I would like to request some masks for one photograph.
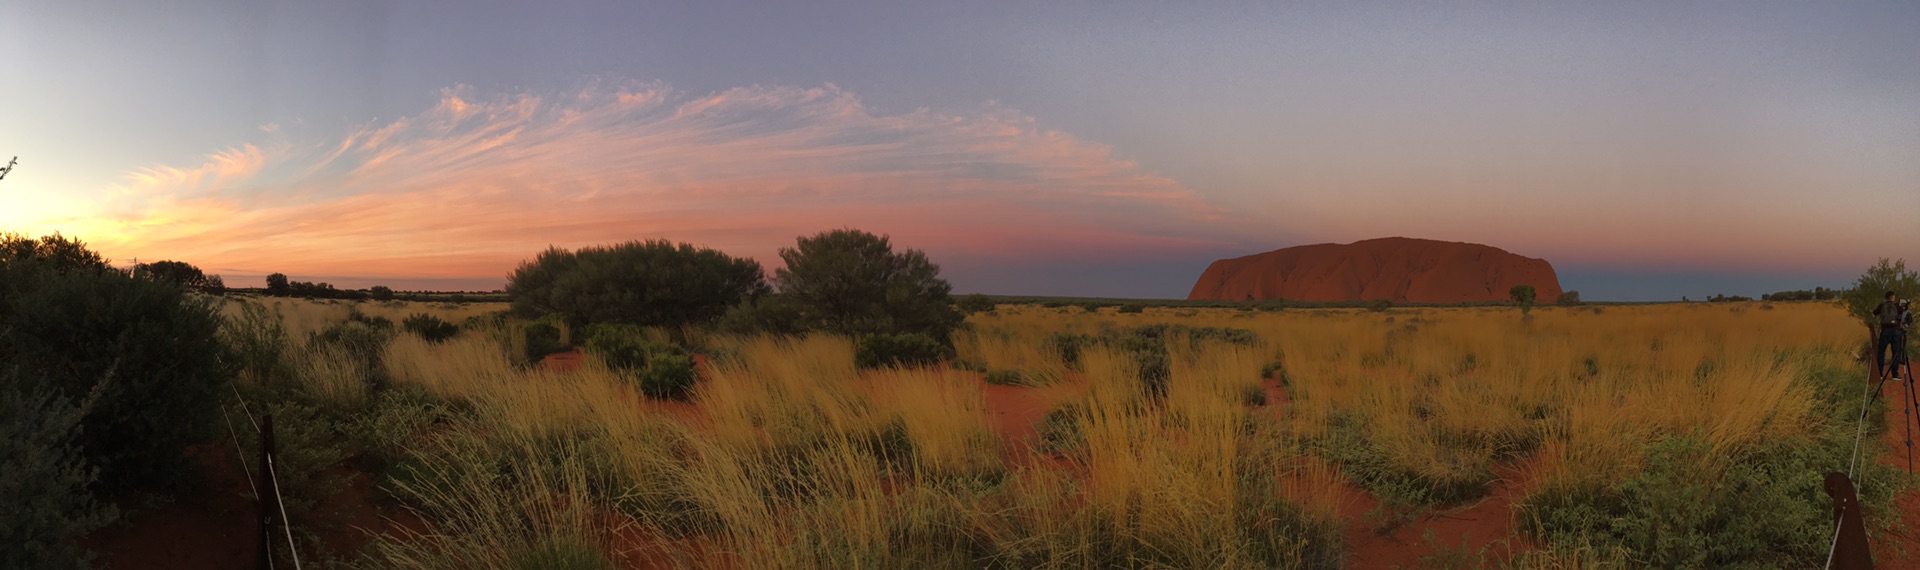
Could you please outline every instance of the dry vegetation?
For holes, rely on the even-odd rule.
[[[1533,487],[1516,511],[1514,566],[1556,568],[1744,563],[1793,566],[1826,549],[1820,472],[1843,469],[1861,396],[1854,358],[1858,325],[1829,303],[1538,308],[1529,320],[1503,308],[1273,311],[1151,308],[1130,314],[1008,305],[973,317],[956,340],[960,360],[1018,372],[1027,384],[1074,384],[1084,388],[1046,419],[1045,443],[1000,439],[990,425],[981,374],[947,368],[856,370],[851,341],[834,335],[787,339],[701,336],[702,377],[689,404],[650,401],[593,359],[571,372],[515,364],[511,327],[479,323],[443,344],[391,334],[372,359],[300,340],[349,319],[350,305],[268,300],[285,319],[294,393],[341,420],[341,434],[364,453],[386,457],[384,487],[423,521],[415,531],[377,538],[353,565],[376,568],[526,568],[681,567],[844,568],[1339,567],[1345,554],[1340,498],[1361,489],[1381,499],[1380,527],[1485,496],[1502,465],[1523,470]],[[1640,547],[1631,529],[1594,520],[1663,508],[1650,479],[1677,468],[1702,489],[1697,508],[1739,520],[1738,502],[1798,501],[1812,507],[1749,533],[1759,546],[1689,558],[1688,546]],[[1100,334],[1150,324],[1246,329],[1258,342],[1238,344],[1168,333],[1167,393],[1158,399],[1140,390],[1140,361],[1117,347],[1089,345],[1072,367],[1050,345],[1056,333]],[[395,320],[425,310],[457,323],[499,307],[368,304],[356,311]],[[1867,451],[1863,496],[1882,509],[1896,488]],[[1286,400],[1249,405],[1268,372],[1285,387]],[[1690,530],[1718,542],[1717,528],[1746,523],[1699,519]],[[1756,468],[1776,487],[1751,482]]]

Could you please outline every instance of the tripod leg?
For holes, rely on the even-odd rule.
[[[1907,375],[1907,382],[1901,382],[1901,386],[1907,387],[1907,413],[1908,419],[1903,427],[1907,432],[1907,475],[1910,479],[1914,470],[1914,436],[1912,436],[1912,414],[1915,409],[1920,409],[1920,397],[1914,397],[1914,380],[1912,380],[1912,371],[1908,366]]]

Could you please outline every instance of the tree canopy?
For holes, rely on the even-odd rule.
[[[894,251],[889,238],[854,229],[839,229],[799,238],[795,247],[779,250],[786,266],[776,271],[774,280],[783,296],[788,298],[798,310],[801,329],[822,330],[856,336],[881,333],[921,333],[946,343],[951,333],[965,318],[953,308],[950,283],[939,277],[939,267],[918,250]]]
[[[675,326],[712,321],[741,301],[770,292],[760,265],[751,259],[731,257],[717,250],[659,240],[627,242],[609,246],[592,246],[573,251],[553,247],[524,262],[509,275],[506,291],[516,312],[528,315],[560,314],[576,324],[599,323]]]

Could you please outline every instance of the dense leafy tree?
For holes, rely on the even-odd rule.
[[[946,344],[952,331],[964,318],[952,305],[950,284],[939,276],[939,268],[919,250],[893,251],[889,238],[857,230],[840,229],[800,238],[794,248],[781,248],[780,254],[787,266],[776,271],[775,280],[781,293],[799,308],[801,327],[861,337],[871,334],[921,333]]]
[[[395,299],[395,292],[390,288],[383,285],[377,285],[370,288],[369,293],[371,299],[378,301],[388,301]]]
[[[1529,313],[1536,299],[1537,295],[1536,289],[1532,286],[1528,285],[1517,285],[1509,289],[1510,299],[1521,306],[1523,314]]]
[[[674,326],[714,321],[743,300],[769,292],[760,264],[750,259],[731,257],[720,251],[657,240],[581,248],[578,252],[552,248],[521,264],[509,277],[507,292],[515,311],[525,316],[559,314],[576,324],[603,323]]]
[[[1556,299],[1556,304],[1564,306],[1576,306],[1582,303],[1578,290],[1566,290]]]
[[[151,263],[140,264],[135,267],[135,274],[151,280],[175,284],[196,289],[205,287],[208,277],[197,267],[185,262],[175,261],[159,261]]]
[[[266,294],[273,296],[285,296],[290,294],[290,285],[287,275],[280,273],[274,273],[266,276]]]
[[[1870,335],[1877,333],[1879,326],[1874,311],[1884,300],[1885,293],[1892,290],[1900,299],[1914,299],[1920,295],[1920,274],[1907,269],[1904,260],[1892,261],[1882,258],[1856,279],[1853,287],[1840,294],[1841,303],[1851,315],[1857,318],[1871,331]]]

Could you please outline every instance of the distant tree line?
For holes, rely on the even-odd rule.
[[[1767,301],[1825,301],[1837,299],[1843,291],[1821,287],[1817,287],[1812,290],[1794,290],[1763,294],[1760,300]]]
[[[1707,298],[1708,302],[1716,303],[1723,302],[1749,302],[1754,300],[1750,297],[1735,295],[1731,296],[1723,294],[1717,294]]]

